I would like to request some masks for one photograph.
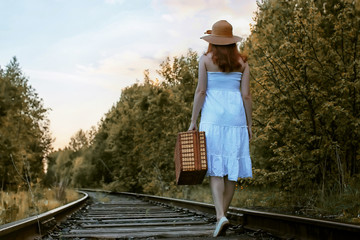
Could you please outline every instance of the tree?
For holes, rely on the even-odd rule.
[[[293,190],[301,188],[316,190],[336,189],[343,190],[349,179],[360,172],[359,136],[360,98],[359,94],[360,30],[360,5],[352,1],[342,0],[334,1],[296,0],[267,0],[260,3],[251,35],[243,47],[249,54],[253,74],[255,106],[254,110],[255,138],[253,143],[256,172],[260,172],[259,181],[276,183],[284,189]]]
[[[0,163],[0,175],[2,183],[2,189],[15,189],[19,186],[24,185],[24,181],[32,182],[36,182],[38,178],[42,178],[44,174],[43,167],[43,162],[46,155],[50,152],[52,139],[49,130],[49,121],[47,117],[48,109],[44,108],[43,102],[35,91],[29,84],[28,80],[22,72],[15,56],[5,69],[0,68]]]
[[[73,158],[73,162],[82,166],[91,166],[91,176],[88,184],[104,184],[110,186],[113,190],[123,191],[144,192],[158,194],[162,194],[174,185],[174,172],[173,151],[175,146],[176,134],[180,131],[186,131],[191,117],[191,107],[197,79],[198,57],[196,53],[190,50],[185,56],[176,57],[172,59],[168,58],[160,65],[158,72],[162,79],[151,80],[147,69],[144,73],[144,82],[140,84],[135,84],[124,89],[118,102],[105,115],[101,121],[93,141],[88,150]],[[79,173],[75,179],[72,175],[73,184],[77,185],[86,178]],[[78,148],[75,139],[81,139],[79,131],[72,140],[73,150]]]
[[[88,147],[91,140],[90,139],[88,135],[88,133],[84,132],[81,128],[79,131],[75,133],[75,135],[70,138],[69,147],[72,151],[76,152],[82,149],[83,148]]]

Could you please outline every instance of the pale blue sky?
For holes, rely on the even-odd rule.
[[[154,78],[160,63],[168,56],[176,56],[186,53],[189,47],[202,54],[206,49],[207,43],[199,39],[207,29],[211,29],[213,23],[221,19],[227,19],[233,26],[235,35],[246,37],[250,32],[249,26],[256,10],[256,0],[0,0],[0,66],[6,66],[13,56],[17,57],[25,74],[44,102],[45,107],[52,109],[50,116],[52,136],[57,139],[53,145],[56,149],[67,145],[72,135],[81,128],[87,130],[98,122],[119,98],[123,88],[143,79],[143,70],[148,69]]]

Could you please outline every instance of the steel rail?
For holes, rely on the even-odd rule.
[[[229,218],[233,224],[241,224],[245,229],[252,230],[262,230],[282,239],[360,239],[360,226],[356,225],[303,217],[274,213],[264,212],[240,208],[230,207],[228,214]],[[22,220],[0,226],[0,240],[5,239],[34,239],[35,235],[39,236],[38,225],[40,221],[42,234],[46,232],[46,225],[63,220],[71,212],[79,208],[85,201],[88,197],[88,193],[82,192],[85,196],[78,200],[63,206],[42,214]],[[81,189],[85,191],[95,191],[102,192],[106,194],[121,195],[136,197],[146,201],[154,202],[163,204],[177,208],[187,209],[204,214],[215,215],[215,210],[214,205],[210,204],[186,200],[178,199],[142,194],[123,192],[112,192],[101,190]]]
[[[321,239],[353,239],[360,240],[360,226],[356,225],[311,218],[282,214],[258,211],[240,208],[230,207],[228,214],[229,219],[234,223],[243,225],[244,228],[250,230],[262,230],[280,238],[287,239],[312,239],[316,240]],[[210,204],[186,200],[155,196],[149,195],[124,192],[114,192],[111,194],[119,194],[133,196],[147,200],[161,203],[176,207],[184,208],[211,214],[215,214],[215,210],[214,205]]]
[[[47,230],[55,226],[57,222],[63,221],[69,214],[75,211],[81,207],[89,197],[87,193],[82,191],[77,191],[85,195],[82,198],[57,208],[51,210],[41,214],[16,221],[6,224],[0,226],[0,240],[19,240],[34,239],[35,237],[46,233]]]

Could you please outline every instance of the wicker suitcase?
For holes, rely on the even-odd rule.
[[[182,132],[178,133],[174,156],[175,162],[176,177],[176,181],[177,185],[190,185],[201,184],[203,180],[207,170],[206,143],[205,132],[191,131],[186,132]]]

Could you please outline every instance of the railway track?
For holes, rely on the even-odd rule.
[[[91,197],[92,201],[85,209],[72,217],[72,223],[68,223],[59,231],[54,232],[49,235],[49,239],[85,239],[101,238],[110,239],[128,239],[137,238],[144,239],[171,238],[175,239],[184,238],[207,238],[211,236],[214,228],[215,223],[210,215],[203,213],[174,207],[166,204],[148,200],[141,197],[128,194],[106,194],[102,192],[87,192]],[[226,237],[238,240],[237,234],[231,234]],[[243,238],[247,240],[252,238]]]
[[[39,237],[44,234],[51,229],[57,224],[65,220],[72,213],[80,209],[86,202],[88,198],[88,194],[84,192],[78,191],[84,195],[83,197],[73,202],[69,203],[65,205],[41,214],[6,224],[0,226],[0,240],[21,240],[34,239]]]
[[[61,211],[55,210],[51,213],[40,214],[37,219],[27,219],[10,224],[0,226],[0,239],[33,239],[39,235],[39,229],[44,233],[65,217],[69,216],[67,220],[62,223],[58,223],[56,227],[41,239],[96,239],[100,238],[107,239],[128,239],[132,238],[153,239],[162,238],[185,239],[204,239],[211,238],[215,225],[215,210],[213,205],[204,203],[133,193],[112,193],[104,191],[99,192],[84,190],[85,196],[75,204],[70,207],[63,206]],[[227,232],[227,236],[219,238],[228,239],[360,239],[360,226],[314,219],[255,211],[237,208],[230,208],[228,217],[233,225]],[[86,205],[79,211],[72,213],[83,205],[87,201]],[[90,200],[86,200],[86,195],[90,195]]]

